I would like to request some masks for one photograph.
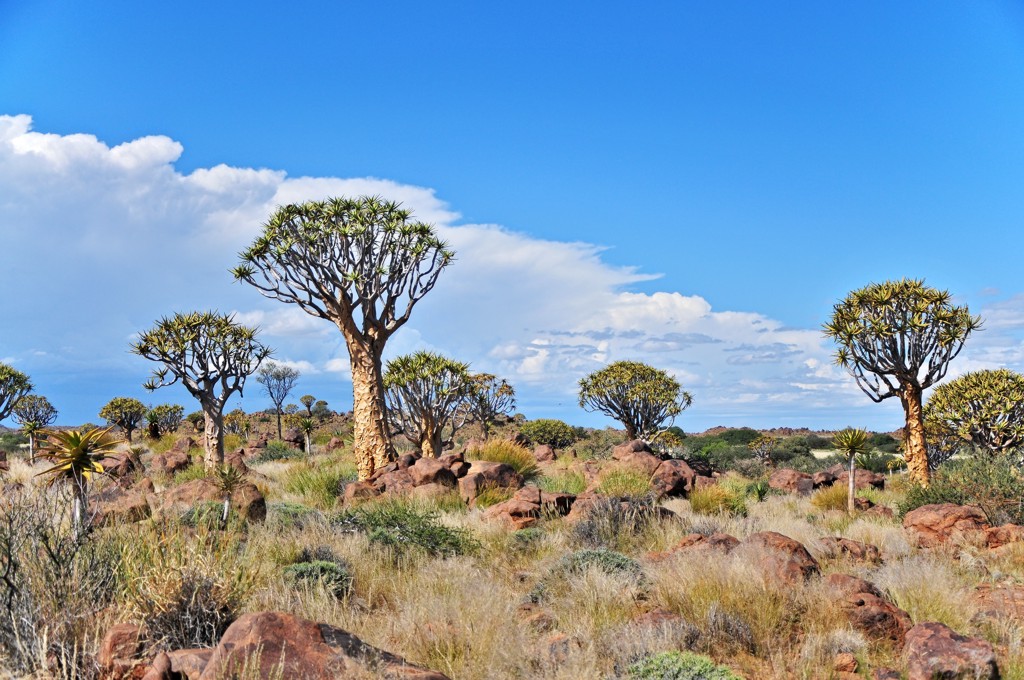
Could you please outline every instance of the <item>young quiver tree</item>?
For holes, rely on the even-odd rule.
[[[929,480],[929,468],[922,411],[922,392],[945,376],[950,361],[958,355],[967,337],[981,326],[980,318],[971,316],[967,308],[952,305],[950,293],[925,286],[923,280],[903,280],[870,285],[852,292],[842,301],[834,306],[832,318],[824,327],[825,335],[837,342],[836,363],[851,373],[862,390],[876,403],[896,395],[903,406],[906,426],[905,455],[911,480],[926,486]]]
[[[856,485],[855,481],[856,469],[856,456],[866,454],[870,449],[870,435],[864,430],[853,428],[847,428],[834,435],[834,445],[837,450],[848,457],[849,476],[848,481],[848,515],[853,516],[855,512],[855,501]]]
[[[52,406],[46,397],[37,395],[28,394],[21,398],[15,405],[13,412],[13,419],[22,426],[23,430],[29,439],[30,462],[35,460],[35,448],[36,438],[39,433],[54,422],[58,414],[57,410]]]
[[[676,416],[692,404],[692,397],[676,380],[663,371],[639,362],[627,361],[618,361],[580,380],[579,405],[586,410],[600,412],[621,422],[626,430],[628,440],[639,439],[649,442],[653,441],[662,430],[672,425]]]
[[[16,404],[34,388],[27,375],[4,363],[0,363],[0,422],[10,416]]]
[[[388,363],[384,378],[387,397],[388,415],[395,434],[401,434],[419,447],[424,457],[438,457],[459,428],[464,425],[469,415],[467,407],[473,392],[473,382],[469,374],[468,365],[430,352],[421,351],[410,355],[401,356]]]
[[[926,437],[929,448],[929,461],[933,468],[962,449],[970,447],[996,455],[1008,454],[1024,450],[1024,375],[1005,369],[973,371],[936,387],[923,408]]]
[[[306,417],[313,417],[312,409],[316,400],[314,396],[306,394],[300,397],[299,401],[303,406],[306,410]]]
[[[513,387],[503,379],[500,380],[492,374],[481,373],[472,375],[473,390],[467,404],[471,417],[480,424],[485,439],[489,433],[489,426],[497,420],[498,416],[511,414],[515,407],[515,393]]]
[[[132,440],[132,434],[139,426],[145,418],[149,410],[147,406],[137,399],[126,397],[115,397],[102,408],[99,414],[109,425],[119,427],[125,434],[126,441],[130,444]]]
[[[232,316],[209,311],[180,314],[159,320],[153,328],[141,334],[140,339],[130,347],[134,353],[162,365],[144,385],[147,390],[154,390],[180,382],[199,402],[204,418],[205,465],[210,472],[224,463],[223,411],[228,399],[237,391],[241,396],[246,378],[257,370],[260,364],[272,352],[256,339],[257,329],[234,323]]]
[[[300,371],[285,365],[269,361],[259,369],[256,381],[262,385],[263,391],[274,405],[276,414],[278,439],[282,439],[282,411],[284,402],[292,391],[300,375]]]
[[[88,482],[93,474],[103,474],[104,470],[101,461],[117,449],[118,440],[111,436],[109,428],[102,430],[95,428],[89,430],[79,431],[51,432],[41,448],[41,456],[54,464],[36,476],[48,476],[48,484],[52,485],[64,480],[71,484],[74,502],[72,518],[76,538],[82,536],[88,525]]]
[[[746,445],[757,460],[767,467],[772,467],[774,461],[773,456],[774,450],[778,442],[777,438],[770,435],[761,435],[751,441]]]
[[[248,249],[239,254],[241,262],[232,272],[236,279],[251,284],[267,297],[296,305],[309,314],[331,321],[341,330],[350,356],[353,391],[354,448],[360,479],[365,479],[395,456],[387,425],[382,356],[387,341],[409,318],[414,305],[433,288],[441,271],[453,261],[454,253],[436,235],[431,225],[411,220],[411,212],[401,209],[398,204],[375,197],[358,197],[289,205],[278,208],[263,227],[263,232]]]

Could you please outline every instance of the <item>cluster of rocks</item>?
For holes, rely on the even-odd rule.
[[[162,651],[153,655],[144,628],[131,624],[117,624],[108,631],[102,640],[97,660],[103,680],[211,680],[238,676],[244,668],[246,677],[263,678],[301,678],[305,680],[328,680],[353,676],[360,677],[373,673],[410,680],[448,680],[446,675],[412,664],[398,656],[370,645],[345,630],[281,612],[257,612],[243,615],[230,625],[215,648]]]
[[[825,470],[810,474],[787,468],[776,469],[769,478],[769,486],[774,489],[795,494],[808,495],[814,491],[823,487],[830,487],[837,484],[844,488],[848,488],[849,480],[849,470],[842,465],[836,465]],[[871,488],[884,489],[886,479],[884,475],[863,469],[856,469],[854,481],[856,490],[861,490]]]
[[[1012,543],[1024,541],[1024,526],[1009,524],[992,527],[983,511],[977,507],[945,503],[922,506],[904,515],[903,526],[920,548],[933,548],[948,544],[961,545],[968,544],[986,547],[993,550],[999,550]]]

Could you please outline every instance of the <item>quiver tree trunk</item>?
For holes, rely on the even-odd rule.
[[[360,480],[366,480],[378,469],[386,465],[395,458],[394,448],[391,442],[386,420],[386,408],[380,356],[374,354],[357,341],[349,341],[353,388],[353,421],[354,451]]]
[[[850,453],[849,460],[848,498],[848,513],[851,517],[854,515],[856,506],[855,501],[856,484],[855,481],[856,469],[855,456]]]
[[[900,397],[905,413],[905,430],[904,453],[909,475],[911,481],[925,486],[929,485],[930,480],[927,449],[926,445],[922,412],[922,389],[909,384],[900,392]]]
[[[224,465],[224,445],[223,418],[221,410],[214,406],[204,405],[204,458],[205,468],[210,471]]]
[[[86,531],[86,519],[88,515],[87,496],[87,482],[83,475],[77,474],[71,478],[72,494],[72,520],[73,532],[76,539],[82,538]]]
[[[437,427],[437,423],[427,422],[423,426],[419,443],[421,451],[422,457],[435,458],[439,456],[444,447],[444,442],[442,438],[442,428]]]

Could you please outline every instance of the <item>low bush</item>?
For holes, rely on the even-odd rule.
[[[648,656],[630,666],[628,670],[630,680],[741,680],[740,676],[734,674],[726,667],[716,665],[710,658],[690,652],[669,651]]]
[[[530,450],[509,440],[497,439],[491,439],[472,451],[471,457],[475,459],[507,464],[518,472],[525,479],[533,479],[539,472],[535,458]]]
[[[993,525],[1008,523],[1024,524],[1024,475],[1008,456],[991,456],[985,453],[962,459],[952,460],[939,467],[933,474],[929,488],[916,485],[908,487],[904,501],[898,505],[901,515],[924,505],[938,503],[950,503],[978,505]]]
[[[616,498],[635,499],[644,498],[652,493],[650,475],[638,470],[622,467],[608,469],[601,477],[596,491]]]
[[[267,517],[268,521],[283,527],[301,529],[312,520],[321,517],[320,513],[316,510],[300,503],[284,502],[269,503]]]
[[[324,509],[329,509],[334,506],[346,482],[354,481],[358,476],[355,467],[350,465],[327,465],[304,462],[289,469],[281,476],[285,491],[299,495],[309,504]]]
[[[551,493],[567,493],[578,495],[584,492],[587,487],[587,481],[585,475],[580,472],[573,470],[567,470],[565,471],[548,473],[536,479],[535,482],[539,488],[543,491]]]
[[[612,449],[624,441],[624,432],[608,428],[601,430],[585,430],[581,429],[576,432],[577,440],[574,444],[573,449],[578,459],[585,460],[602,460],[610,458]]]
[[[294,587],[300,587],[313,585],[320,586],[338,598],[344,598],[351,592],[353,579],[346,565],[334,561],[320,560],[299,562],[285,567],[284,574],[287,581]]]
[[[511,499],[516,491],[512,488],[494,485],[485,485],[477,496],[474,501],[474,506],[483,509]],[[463,503],[461,499],[459,503]]]
[[[387,499],[377,502],[367,503],[354,510],[345,511],[335,519],[335,525],[344,531],[358,531],[364,533],[372,544],[390,550],[397,556],[406,555],[411,549],[435,556],[452,556],[472,553],[479,549],[479,542],[466,530],[447,526],[439,521],[437,513],[423,510],[408,502],[397,499]]]
[[[579,550],[563,557],[533,589],[528,598],[534,602],[543,601],[552,589],[556,589],[568,579],[582,576],[589,570],[595,570],[605,574],[622,578],[627,586],[641,588],[647,585],[647,579],[640,564],[635,560],[619,552],[603,548]]]
[[[810,500],[811,504],[816,508],[823,511],[846,511],[848,504],[848,491],[846,486],[841,484],[834,484],[831,486],[820,488],[811,495]]]
[[[291,446],[284,442],[279,440],[273,440],[268,442],[265,448],[253,459],[252,464],[257,465],[263,463],[280,460],[288,460],[301,458],[306,455],[300,450]]]
[[[205,479],[208,475],[207,471],[203,462],[199,461],[193,463],[184,469],[174,473],[173,480],[173,484],[176,486],[198,479]]]
[[[537,445],[546,444],[559,449],[567,447],[574,443],[577,438],[577,433],[571,426],[560,420],[552,419],[540,419],[524,423],[520,428],[520,432],[533,444]]]
[[[728,488],[722,484],[717,484],[696,489],[691,492],[689,497],[691,508],[695,513],[707,515],[718,514],[728,514],[738,516],[747,516],[747,507],[745,501],[745,494]]]
[[[223,501],[204,500],[198,502],[181,515],[180,520],[182,525],[192,528],[202,527],[211,530],[220,529],[223,513]],[[237,513],[233,508],[229,508],[228,523],[232,524],[239,520]]]

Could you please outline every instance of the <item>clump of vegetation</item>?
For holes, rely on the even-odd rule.
[[[664,371],[639,362],[629,361],[617,361],[581,379],[579,383],[579,405],[586,410],[600,412],[621,422],[626,430],[627,440],[640,439],[651,442],[664,429],[671,426],[676,416],[692,404],[692,396],[682,388],[678,381]]]
[[[480,492],[474,500],[474,506],[483,509],[511,499],[516,491],[508,487],[492,485],[486,485]]]
[[[898,506],[901,515],[924,505],[938,503],[969,504],[979,506],[993,526],[1008,523],[1024,524],[1024,475],[1009,457],[982,454],[948,462],[939,468],[933,476],[930,486],[913,485],[907,489],[905,498]]]
[[[630,666],[628,670],[630,680],[741,680],[740,676],[736,675],[726,667],[716,665],[710,658],[690,652],[669,651],[648,656]]]
[[[640,502],[623,502],[615,498],[602,498],[591,503],[585,517],[576,523],[572,528],[571,537],[575,543],[592,548],[626,549],[635,537],[639,536],[651,526],[655,516],[653,497],[649,497]]]
[[[816,508],[823,511],[839,511],[846,510],[848,506],[848,490],[845,486],[838,484],[833,485],[816,490],[810,497],[811,504]]]
[[[652,492],[650,475],[638,470],[624,467],[618,467],[607,471],[601,478],[597,491],[615,498],[638,499],[649,496]]]
[[[725,484],[720,483],[696,489],[689,494],[689,499],[692,510],[697,513],[706,515],[719,514],[729,514],[739,516],[746,516],[748,511],[745,499],[745,493],[729,488]]]
[[[313,560],[294,563],[284,568],[283,573],[288,583],[294,587],[320,586],[340,599],[346,597],[351,591],[353,583],[353,578],[347,565],[343,562],[332,560]]]
[[[539,488],[543,491],[551,493],[568,493],[576,495],[584,492],[587,487],[587,481],[585,475],[578,471],[572,470],[557,472],[550,472],[536,479],[535,482]]]
[[[299,503],[287,502],[276,502],[268,504],[268,521],[278,524],[284,527],[304,528],[312,520],[321,517],[320,513],[315,509]]]
[[[573,444],[577,438],[576,430],[564,422],[556,419],[539,419],[523,423],[519,432],[534,445],[549,445],[557,449],[565,448]]]
[[[357,473],[353,465],[328,465],[308,463],[303,463],[289,469],[282,477],[285,490],[303,497],[311,505],[327,510],[333,507],[345,484],[356,479]]]
[[[304,457],[305,455],[302,451],[280,440],[271,440],[253,461],[255,465],[273,461],[297,459]]]
[[[584,460],[602,460],[610,458],[613,448],[623,442],[624,436],[622,432],[611,428],[595,429],[575,428],[577,439],[573,446],[573,450],[577,458]]]
[[[530,593],[530,599],[535,602],[543,601],[551,589],[563,583],[566,579],[583,576],[588,570],[594,570],[604,574],[621,578],[628,587],[643,588],[647,583],[647,579],[640,564],[635,560],[619,552],[603,548],[579,550],[563,557],[537,585]]]
[[[467,530],[447,526],[439,521],[437,513],[423,510],[411,503],[396,499],[389,499],[365,504],[357,509],[345,511],[335,519],[335,525],[342,530],[363,532],[372,544],[390,550],[397,556],[403,556],[412,551],[418,551],[429,555],[445,557],[474,553],[479,547],[479,543]]]
[[[470,456],[476,459],[507,464],[518,472],[525,479],[531,479],[538,475],[539,470],[535,459],[531,451],[524,447],[509,440],[499,439],[491,439],[472,451]]]

